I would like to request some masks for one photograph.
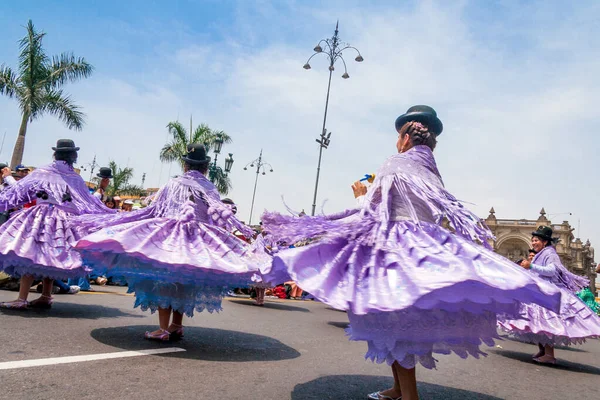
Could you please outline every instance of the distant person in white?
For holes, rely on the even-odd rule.
[[[12,171],[10,167],[6,164],[4,163],[0,163],[0,168],[1,180],[0,191],[4,190],[5,187],[11,186],[15,184],[16,182],[15,178],[12,175]]]
[[[106,190],[110,182],[113,177],[111,168],[107,167],[101,167],[97,177],[101,179],[98,187],[96,191],[93,195],[104,203],[107,199]]]

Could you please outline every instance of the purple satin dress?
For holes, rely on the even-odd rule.
[[[480,220],[445,190],[431,150],[425,146],[416,146],[408,151],[390,157],[380,169],[360,210],[348,210],[331,217],[292,217],[266,212],[262,219],[264,227],[277,239],[292,243],[304,238],[319,238],[316,242],[304,247],[280,251],[273,260],[275,270],[285,267],[293,280],[319,300],[337,309],[348,311],[350,323],[347,333],[351,340],[362,340],[368,343],[367,358],[377,362],[398,363],[406,368],[413,368],[419,363],[428,368],[435,368],[433,353],[448,354],[453,352],[463,358],[471,355],[477,358],[483,354],[479,348],[482,343],[493,346],[493,339],[497,337],[496,316],[501,313],[517,314],[519,302],[530,302],[557,310],[560,302],[560,291],[554,286],[538,278],[476,242],[486,244],[492,235]],[[449,232],[440,226],[443,217],[448,217],[454,233]]]
[[[93,232],[76,243],[76,248],[82,255],[86,263],[94,268],[97,273],[118,277],[124,277],[128,284],[130,292],[134,292],[136,297],[135,305],[153,312],[160,308],[171,308],[192,317],[194,311],[220,311],[223,296],[232,288],[249,286],[263,256],[251,252],[248,245],[230,233],[234,228],[248,235],[253,232],[236,219],[229,207],[221,202],[216,187],[199,171],[190,171],[181,176],[173,179],[157,193],[151,205],[143,209],[106,218],[81,218],[75,222],[83,232]]]
[[[87,214],[105,215],[113,212],[91,195],[83,179],[65,161],[55,161],[51,164],[37,169],[14,185],[8,187],[0,193],[0,208],[1,212],[35,201],[36,205],[13,213],[8,221],[0,226],[0,269],[10,275],[19,276],[30,274],[39,278],[48,277],[56,279],[64,279],[82,277],[88,274],[89,270],[84,267],[80,255],[71,249],[80,237],[79,232],[69,226],[68,221],[76,216]],[[36,194],[45,195],[38,198]]]
[[[532,261],[532,272],[560,288],[562,294],[560,312],[559,314],[534,304],[524,304],[520,305],[519,319],[499,318],[499,325],[501,329],[523,341],[545,345],[570,345],[584,343],[586,338],[600,338],[600,317],[596,314],[574,293],[589,285],[587,278],[572,274],[563,266],[557,252],[551,245],[538,252]]]
[[[270,288],[291,280],[286,268],[273,269],[272,254],[276,254],[279,250],[278,246],[271,239],[270,235],[259,234],[251,245],[251,251],[261,257],[262,261],[259,266],[259,270],[253,278],[255,282],[254,286],[258,288]]]

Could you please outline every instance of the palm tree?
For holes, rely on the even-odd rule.
[[[110,183],[106,190],[106,194],[110,196],[120,195],[143,196],[145,195],[145,191],[141,186],[133,185],[129,183],[133,176],[133,168],[128,167],[122,168],[117,165],[115,161],[109,161],[109,167],[112,171],[113,178],[112,178]],[[101,178],[93,178],[98,184]]]
[[[27,26],[27,35],[19,41],[20,50],[18,71],[16,72],[4,64],[0,65],[0,93],[18,101],[22,115],[22,120],[12,156],[11,165],[13,167],[22,162],[28,124],[46,113],[56,116],[70,129],[81,130],[84,123],[84,115],[78,106],[74,104],[69,95],[65,94],[61,88],[66,82],[73,82],[91,75],[94,68],[82,58],[76,58],[72,53],[63,53],[57,56],[47,57],[41,43],[46,33],[36,31],[30,19]]]
[[[232,143],[232,139],[228,134],[223,131],[216,131],[211,129],[205,124],[200,124],[191,135],[179,121],[175,122],[170,122],[167,126],[168,131],[172,135],[172,139],[163,147],[160,153],[160,160],[163,162],[178,162],[183,171],[184,163],[183,158],[187,153],[187,145],[193,143],[204,143],[208,153],[217,140],[222,140],[223,144]],[[220,193],[226,195],[232,187],[230,179],[220,166],[210,166],[214,168],[212,176],[216,187]]]

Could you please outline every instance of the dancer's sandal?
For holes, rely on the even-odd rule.
[[[367,398],[370,400],[401,400],[402,398],[402,396],[397,397],[395,398],[388,396],[384,395],[380,392],[376,392],[369,394]]]
[[[29,304],[26,300],[20,299],[18,299],[13,301],[7,302],[1,302],[0,304],[0,308],[18,310],[24,310],[28,308]]]
[[[170,332],[170,340],[178,340],[184,337],[184,332],[183,327],[184,326],[172,323],[171,323],[170,327],[173,327],[178,328],[174,331]]]
[[[152,332],[146,331],[144,337],[145,339],[150,340],[166,342],[170,340],[170,334],[168,330],[160,329],[158,331]]]
[[[532,356],[533,361],[534,360],[541,357],[545,355],[545,353],[540,351],[541,352],[539,352]]]
[[[53,297],[43,295],[29,303],[29,307],[31,308],[40,309],[51,309],[53,301]]]
[[[552,365],[556,364],[556,358],[546,355],[539,357],[533,359],[536,363],[543,364],[548,364]]]

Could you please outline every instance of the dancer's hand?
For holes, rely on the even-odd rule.
[[[531,264],[530,261],[526,260],[525,260],[523,261],[522,261],[520,265],[525,269],[529,269],[531,268]]]
[[[5,178],[11,175],[12,173],[10,167],[6,167],[1,170],[2,179],[3,178]]]
[[[357,181],[352,185],[352,189],[354,193],[355,198],[357,198],[366,194],[367,192],[367,188],[362,182],[358,181]]]

